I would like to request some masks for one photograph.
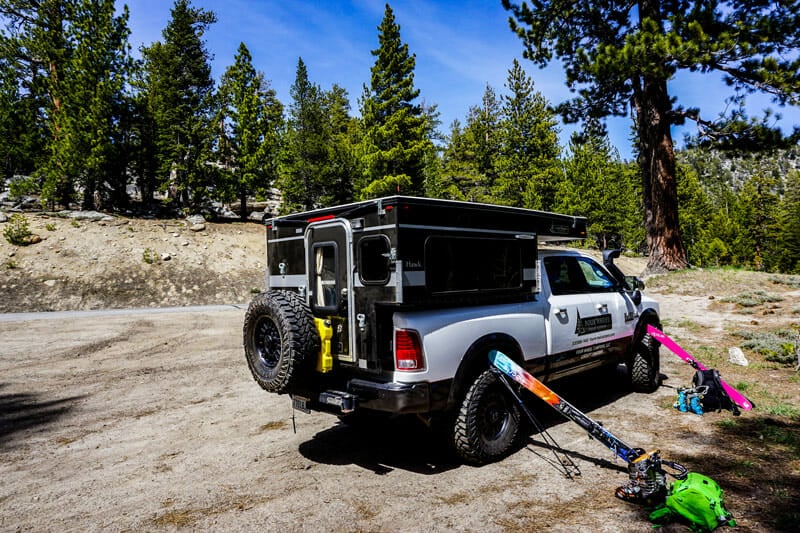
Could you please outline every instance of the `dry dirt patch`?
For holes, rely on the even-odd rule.
[[[0,242],[0,312],[10,312],[194,305],[248,302],[254,291],[264,290],[265,226],[255,223],[206,223],[203,231],[192,231],[191,225],[181,220],[146,220],[115,217],[108,221],[72,220],[46,214],[28,214],[31,230],[43,238],[42,242],[28,246],[12,246],[3,238]]]

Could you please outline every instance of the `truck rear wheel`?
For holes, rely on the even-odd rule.
[[[629,368],[631,383],[634,390],[641,392],[654,392],[660,385],[660,363],[659,346],[656,340],[650,334],[644,334],[634,350],[633,356]]]
[[[271,291],[257,295],[251,302],[245,316],[243,331],[244,350],[248,365],[255,380],[262,388],[270,392],[283,393],[290,392],[299,374],[312,366],[319,351],[320,341],[310,310],[297,294],[286,291]]]
[[[456,451],[461,458],[473,464],[482,464],[497,460],[507,455],[515,444],[520,427],[520,411],[495,373],[489,369],[480,374],[469,389],[462,403],[454,424],[453,440]]]

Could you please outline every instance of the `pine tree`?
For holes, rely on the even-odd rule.
[[[534,0],[520,4],[503,0],[504,7],[512,11],[511,28],[523,41],[526,57],[543,67],[555,59],[564,66],[567,86],[578,95],[560,106],[564,118],[570,122],[613,115],[626,116],[632,108],[637,132],[637,153],[642,182],[644,219],[650,256],[648,266],[651,271],[680,269],[688,265],[679,227],[676,170],[671,127],[689,120],[695,120],[702,129],[713,130],[715,123],[701,118],[700,111],[676,105],[667,85],[679,71],[722,73],[729,85],[741,92],[764,91],[781,104],[796,103],[800,72],[800,61],[797,54],[800,37],[800,13],[795,2],[727,1],[718,2],[649,0],[633,2],[619,0],[599,3],[558,0]]]
[[[153,207],[154,194],[160,187],[159,172],[159,165],[157,156],[156,125],[153,115],[153,109],[150,103],[152,97],[148,92],[147,75],[140,62],[134,72],[132,84],[135,90],[131,103],[131,114],[129,132],[129,152],[131,172],[135,177],[135,181],[143,206],[148,210]]]
[[[159,188],[177,201],[178,205],[196,209],[208,196],[215,179],[213,167],[207,163],[213,159],[211,151],[213,137],[212,122],[214,107],[214,87],[209,63],[210,57],[205,48],[202,37],[207,28],[216,21],[215,13],[192,7],[189,0],[176,0],[172,8],[170,20],[162,33],[163,42],[156,42],[143,50],[146,74],[145,78],[148,112],[154,122],[156,158],[158,169]]]
[[[42,182],[42,195],[45,202],[67,205],[74,200],[76,188],[83,190],[83,207],[93,207],[96,192],[101,184],[104,189],[125,189],[124,152],[120,145],[119,125],[125,110],[124,88],[129,72],[127,8],[117,17],[113,0],[1,0],[0,11],[12,21],[13,35],[4,36],[2,49],[14,60],[18,77],[17,86],[25,95],[24,104],[17,107],[25,118],[31,131],[41,131],[40,125],[46,123],[48,128],[46,157],[34,156]],[[23,137],[23,144],[34,151],[39,144],[34,137]]]
[[[0,181],[16,175],[30,175],[40,166],[45,154],[45,148],[47,141],[47,129],[43,123],[43,115],[39,112],[42,104],[40,95],[33,94],[25,85],[27,81],[21,71],[21,67],[15,59],[14,47],[11,41],[5,39],[0,33]],[[31,184],[35,189],[35,181]]]
[[[587,230],[589,235],[600,249],[624,247],[637,248],[639,237],[636,230],[639,212],[635,199],[632,173],[629,167],[620,160],[618,152],[614,149],[603,131],[588,127],[584,132],[572,134],[564,166],[565,178],[558,186],[555,205],[555,211],[587,217],[589,222]]]
[[[371,52],[376,59],[371,71],[371,81],[368,89],[365,85],[361,103],[361,112],[364,128],[364,135],[361,147],[363,172],[362,179],[357,187],[362,198],[399,193],[410,195],[421,195],[425,193],[426,163],[435,149],[430,137],[432,130],[432,114],[413,102],[419,95],[419,90],[414,87],[415,55],[409,54],[408,45],[401,42],[400,30],[390,6],[386,3],[384,17],[378,29],[379,47]]]
[[[228,179],[221,183],[217,193],[225,202],[238,195],[240,203],[240,215],[243,220],[247,218],[247,197],[258,194],[265,194],[276,177],[281,133],[283,121],[283,109],[274,91],[252,65],[252,56],[244,43],[240,43],[234,64],[225,71],[219,92],[220,110],[218,121],[220,129],[219,152],[223,159]]]
[[[451,126],[451,131],[442,158],[441,181],[441,195],[450,198],[481,202],[493,202],[491,192],[497,176],[496,160],[501,144],[501,114],[500,103],[494,90],[487,84],[480,106],[471,106],[463,129],[457,120]]]
[[[321,88],[309,80],[306,66],[301,57],[297,65],[295,81],[290,89],[291,101],[281,167],[280,187],[283,197],[282,212],[292,212],[312,209],[319,206],[323,192],[329,157],[328,151],[330,135],[323,94]]]
[[[747,255],[747,262],[757,270],[772,270],[775,266],[776,253],[779,245],[778,225],[779,221],[777,185],[777,179],[760,169],[757,162],[750,177],[745,182],[739,195],[741,212],[739,214],[742,226],[745,230],[741,236],[740,249],[750,251]]]
[[[780,205],[780,217],[779,222],[780,226],[781,256],[781,270],[788,272],[800,273],[800,224],[797,223],[800,219],[800,170],[791,170],[785,178],[785,192]]]
[[[533,80],[526,75],[516,58],[509,72],[506,84],[509,94],[503,96],[501,145],[496,164],[498,177],[494,185],[494,198],[505,205],[545,210],[551,209],[554,203],[556,189],[561,179],[559,160],[560,151],[555,116],[549,109],[546,99],[534,89]]]
[[[723,228],[730,228],[724,209],[720,209],[705,190],[695,167],[688,165],[678,165],[677,174],[678,199],[681,210],[681,231],[687,251],[689,263],[696,266],[721,266],[730,263],[731,259],[729,244],[735,237],[736,231],[732,234],[725,232]]]
[[[437,189],[432,193],[434,197],[458,200],[475,200],[474,194],[476,185],[482,182],[475,156],[476,147],[470,131],[462,128],[459,120],[454,120],[451,126],[446,147],[442,154],[441,166],[437,183]]]
[[[358,132],[358,122],[350,114],[350,105],[347,90],[335,84],[331,90],[323,95],[324,106],[329,127],[330,137],[328,143],[328,165],[320,201],[321,206],[339,205],[353,202],[353,177],[359,173],[357,153]]]
[[[17,65],[17,72],[21,75],[19,81],[22,88],[28,92],[35,103],[37,119],[47,130],[45,152],[37,172],[41,177],[43,199],[49,203],[57,202],[67,206],[74,197],[74,184],[68,177],[64,162],[59,159],[59,155],[54,149],[54,145],[62,136],[64,117],[63,103],[64,95],[63,81],[65,64],[69,53],[66,29],[74,2],[59,0],[0,0],[0,14],[8,19],[9,34],[4,36],[4,50],[10,52],[11,58]]]
[[[128,51],[127,7],[117,18],[113,0],[80,0],[72,16],[68,30],[71,52],[64,69],[64,116],[62,134],[55,141],[54,148],[69,176],[83,192],[82,205],[85,209],[96,208],[96,199],[124,198],[127,179],[124,165],[125,151],[120,129],[127,102],[124,90],[130,73],[131,61]]]
[[[481,105],[470,109],[467,121],[467,127],[475,144],[475,160],[478,172],[484,177],[482,187],[486,189],[481,193],[485,198],[497,178],[496,159],[502,143],[502,107],[494,89],[487,83],[481,101]]]

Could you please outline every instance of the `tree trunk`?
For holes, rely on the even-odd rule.
[[[245,222],[248,218],[247,207],[247,192],[245,188],[241,186],[240,193],[240,219]]]
[[[670,129],[671,104],[665,79],[642,75],[634,91],[634,100],[639,142],[638,160],[642,177],[642,186],[646,237],[649,254],[649,259],[646,271],[652,273],[683,269],[688,265],[679,227],[675,159]]]

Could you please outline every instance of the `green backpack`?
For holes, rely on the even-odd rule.
[[[723,501],[723,491],[715,481],[708,477],[698,473],[690,472],[685,479],[675,481],[670,487],[665,502],[650,513],[650,520],[657,523],[665,522],[674,518],[681,517],[689,522],[693,530],[700,531],[711,531],[722,525],[736,526],[733,517],[725,507]]]

